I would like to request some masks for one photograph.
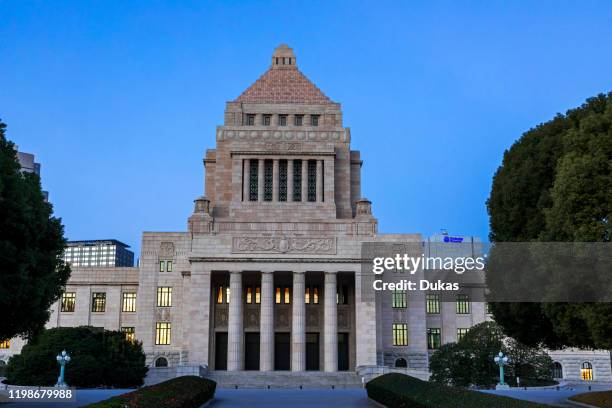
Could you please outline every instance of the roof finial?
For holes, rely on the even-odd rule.
[[[296,59],[292,49],[285,44],[280,44],[275,50],[272,57],[272,69],[279,69],[296,68]]]

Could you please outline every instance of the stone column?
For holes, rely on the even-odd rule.
[[[263,159],[259,159],[259,166],[257,174],[257,201],[262,202],[263,200],[263,172],[264,174],[263,165]]]
[[[187,328],[189,349],[189,364],[198,365],[209,367],[209,347],[210,313],[211,285],[211,273],[201,261],[192,263],[190,282],[189,295],[187,301],[184,306],[189,309],[188,316],[188,320],[184,322],[185,328]]]
[[[337,371],[338,355],[337,322],[337,281],[335,272],[325,272],[324,295],[324,372],[333,372]]]
[[[273,159],[273,182],[272,180],[273,194],[272,201],[274,202],[278,202],[279,194],[279,160],[277,159]]]
[[[273,312],[274,304],[274,293],[273,272],[269,271],[263,271],[261,275],[261,292],[260,315],[260,371],[274,371],[274,316]]]
[[[291,336],[292,340],[291,349],[291,371],[304,371],[306,358],[305,351],[306,346],[305,341],[305,273],[302,271],[297,271],[293,273],[293,292],[292,315],[292,329]]]
[[[302,189],[301,187],[302,195],[302,202],[307,202],[308,180],[308,160],[303,158],[302,161]]]
[[[316,202],[322,202],[323,200],[323,171],[322,160],[317,160],[316,165]]]
[[[288,159],[287,164],[287,202],[293,202],[293,182],[294,164],[293,159]]]
[[[230,297],[228,323],[228,348],[227,367],[228,371],[235,371],[243,369],[243,316],[242,293],[242,275],[240,271],[230,271]]]
[[[250,160],[248,159],[244,159],[243,162],[243,201],[249,201],[250,187]]]

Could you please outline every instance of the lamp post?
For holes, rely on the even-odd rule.
[[[58,363],[60,366],[60,374],[58,378],[57,385],[56,383],[55,387],[62,388],[66,388],[69,386],[65,383],[64,379],[65,371],[65,366],[71,359],[70,357],[64,349],[60,354],[57,355],[56,359]]]
[[[496,389],[509,389],[510,387],[504,381],[504,367],[508,362],[508,357],[506,356],[500,351],[498,355],[494,357],[494,361],[499,367],[499,375],[500,379],[498,384],[496,385]]]

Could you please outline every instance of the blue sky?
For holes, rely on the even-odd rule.
[[[300,69],[334,101],[342,102],[345,125],[351,127],[353,148],[362,151],[363,194],[372,200],[380,232],[419,232],[427,236],[445,228],[451,233],[486,236],[489,228],[485,205],[493,176],[505,150],[528,129],[598,93],[612,91],[612,3],[604,1],[472,2],[300,2],[56,1],[0,0],[0,117],[8,126],[8,136],[25,151],[35,153],[42,166],[43,187],[48,190],[57,215],[63,218],[68,239],[116,238],[129,244],[139,253],[141,231],[184,231],[194,198],[203,193],[203,153],[215,144],[215,126],[222,123],[225,102],[236,97],[268,68],[272,51],[281,42],[294,47]]]

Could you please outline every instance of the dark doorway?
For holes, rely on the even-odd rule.
[[[227,358],[228,336],[227,332],[217,332],[215,339],[215,370],[227,370]]]
[[[319,366],[319,333],[306,333],[306,370],[311,370],[315,371],[320,369]]]
[[[259,370],[260,358],[260,334],[256,333],[247,332],[245,335],[245,370]]]
[[[274,370],[290,370],[290,333],[275,333],[275,344],[274,355],[275,365]]]
[[[349,333],[338,333],[338,371],[347,371],[349,368]]]

